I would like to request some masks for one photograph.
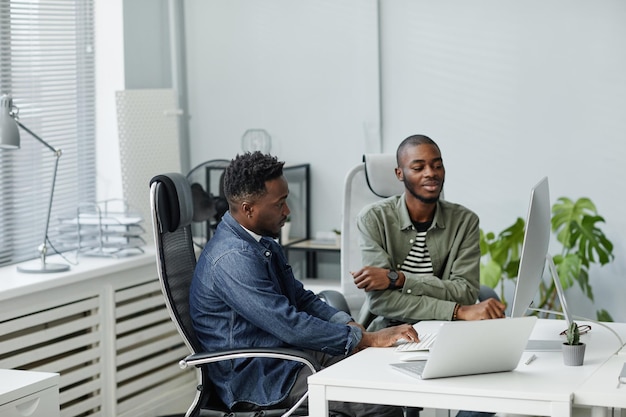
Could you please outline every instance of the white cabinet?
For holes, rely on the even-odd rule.
[[[50,373],[0,369],[0,416],[5,417],[60,417],[59,398],[59,391],[58,387],[59,375],[55,373]]]
[[[156,257],[153,249],[145,248],[147,253],[118,259],[79,257],[80,263],[71,267],[70,271],[58,274],[23,274],[16,271],[15,266],[0,269],[0,369],[15,369],[59,373],[58,389],[61,417],[153,417],[184,412],[193,399],[197,377],[194,371],[180,369],[177,364],[188,352],[166,310],[156,271]],[[0,417],[7,416],[2,409]]]

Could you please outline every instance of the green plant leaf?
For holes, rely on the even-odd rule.
[[[577,282],[584,294],[592,301],[594,300],[593,291],[589,281],[588,271],[586,266],[584,266],[579,253],[569,253],[564,257],[561,255],[554,256],[554,260],[560,280],[564,290],[572,286],[574,282]]]
[[[507,265],[504,271],[506,277],[512,279],[516,279],[519,270],[520,260],[518,256],[518,259],[514,260],[515,261],[511,260]]]
[[[569,254],[565,256],[556,255],[553,259],[557,268],[557,272],[560,278],[563,288],[566,289],[572,286],[575,281],[577,281],[581,271],[582,265],[580,258],[575,254]]]
[[[489,241],[493,240],[494,233],[490,232],[486,234],[485,234],[482,229],[479,229],[480,236],[479,239],[480,250],[481,256],[483,256],[489,253]],[[493,237],[489,238],[489,236],[490,235]]]
[[[502,274],[502,270],[500,265],[496,261],[490,260],[485,264],[480,264],[480,283],[493,288],[497,285],[501,278]]]
[[[524,229],[525,223],[523,219],[518,217],[515,223],[502,231],[498,236],[497,240],[492,244],[490,250],[492,259],[498,262],[502,265],[506,265],[508,262],[515,261],[519,261],[524,235]]]
[[[480,230],[481,261],[480,265],[481,271],[481,282],[493,288],[499,283],[501,279],[512,279],[516,277],[519,264],[519,260],[524,232],[524,220],[518,217],[516,222],[502,231],[497,236],[492,232],[485,232]]]
[[[614,321],[610,314],[605,310],[603,309],[601,309],[596,312],[596,317],[597,321],[606,322],[612,322]]]
[[[573,234],[578,242],[578,251],[582,254],[581,258],[586,266],[589,266],[589,263],[598,261],[602,265],[609,263],[613,258],[612,250],[614,245],[608,240],[604,234],[595,224],[599,222],[604,223],[604,219],[600,216],[584,216],[580,224],[576,226]]]
[[[594,300],[593,290],[589,280],[589,270],[592,264],[604,265],[614,260],[613,245],[598,226],[605,221],[597,212],[596,206],[589,198],[583,197],[575,201],[566,197],[559,197],[552,207],[551,228],[557,240],[562,246],[561,251],[554,259],[562,286],[566,289],[577,283],[585,295],[592,301]],[[525,224],[523,219],[517,218],[516,222],[498,234],[481,232],[481,282],[494,287],[505,278],[516,279],[519,268],[519,259],[523,242]],[[558,302],[555,287],[551,281],[542,281],[539,289],[541,304],[536,307],[550,310]],[[607,312],[602,310],[597,313],[605,317],[610,317]]]
[[[567,249],[571,248],[573,243],[571,238],[572,228],[572,224],[582,224],[583,217],[596,215],[597,211],[595,205],[586,197],[581,198],[574,202],[570,199],[565,197],[559,197],[552,207],[552,216],[551,220],[552,230],[556,233],[558,241]]]

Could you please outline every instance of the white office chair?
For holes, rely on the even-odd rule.
[[[365,154],[362,162],[351,169],[345,177],[344,186],[341,238],[340,266],[341,270],[341,289],[351,310],[358,312],[365,300],[365,293],[354,285],[350,272],[360,269],[362,265],[360,250],[358,243],[359,237],[355,219],[360,210],[365,206],[386,197],[402,193],[405,186],[395,176],[396,159],[394,154]]]
[[[354,285],[350,272],[362,268],[358,231],[356,225],[356,216],[364,206],[384,198],[404,192],[404,184],[396,178],[394,169],[397,165],[395,154],[365,154],[362,162],[351,169],[346,176],[344,186],[340,261],[341,275],[341,290],[352,311],[359,311],[365,300],[365,292]],[[488,298],[499,298],[494,290],[487,286],[481,285],[478,301]]]

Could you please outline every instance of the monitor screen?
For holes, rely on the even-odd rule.
[[[538,291],[546,262],[550,237],[551,225],[551,207],[549,193],[548,178],[545,177],[531,189],[530,201],[526,221],[526,225],[513,303],[510,317],[523,317]]]

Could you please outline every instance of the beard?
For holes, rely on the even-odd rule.
[[[404,178],[403,177],[403,182],[405,186],[405,189],[414,197],[422,202],[426,204],[433,204],[438,202],[440,198],[443,187],[444,182],[442,180],[441,185],[441,187],[439,193],[434,197],[426,197],[417,193],[411,185],[407,183],[406,179]]]

